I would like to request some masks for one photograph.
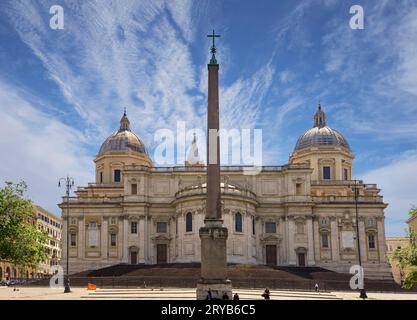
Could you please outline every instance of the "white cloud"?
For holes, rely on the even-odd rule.
[[[386,210],[386,230],[388,235],[403,235],[406,228],[406,221],[408,217],[408,211],[412,205],[417,205],[417,150],[410,150],[401,154],[397,157],[389,164],[379,168],[371,170],[363,174],[362,177],[366,183],[377,183],[378,187],[382,189],[381,193],[384,197],[384,201],[389,204]]]
[[[0,148],[1,152],[0,159],[0,183],[7,181],[17,182],[23,180],[28,183],[28,195],[36,204],[40,205],[53,212],[58,213],[60,209],[55,205],[60,202],[65,191],[57,187],[58,179],[68,174],[73,177],[77,185],[84,185],[88,182],[93,180],[94,166],[92,159],[83,147],[87,141],[82,133],[67,126],[34,108],[24,97],[22,92],[18,92],[11,87],[0,81],[0,117],[2,121],[0,128]]]

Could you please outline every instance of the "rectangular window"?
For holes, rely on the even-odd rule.
[[[137,234],[137,222],[131,222],[131,233],[133,234]]]
[[[344,180],[349,180],[348,171],[349,170],[345,168],[344,171]]]
[[[167,223],[165,222],[157,222],[156,229],[157,227],[157,233],[166,233],[167,231]]]
[[[368,235],[368,241],[369,249],[375,249],[375,236],[373,235]]]
[[[323,179],[328,180],[332,179],[331,178],[331,175],[330,168],[331,167],[325,166],[323,168]]]
[[[70,236],[70,242],[72,247],[75,247],[76,245],[76,235],[75,233],[71,233]]]
[[[255,228],[256,224],[255,226],[255,218],[253,215],[252,220],[252,234],[255,235],[255,230],[256,232]]]
[[[268,233],[276,233],[276,223],[274,222],[266,222],[265,225],[265,232]]]
[[[328,234],[323,234],[321,235],[322,243],[322,248],[329,248],[329,239]]]
[[[110,243],[111,241],[111,246],[114,247],[116,246],[116,234],[112,233],[110,236],[110,241],[111,239]]]
[[[370,227],[376,227],[376,220],[374,219],[368,219],[367,222],[367,226]]]
[[[103,183],[103,172],[100,172],[100,183]]]
[[[115,169],[117,170],[114,170],[114,182],[121,182],[121,171],[119,169]]]
[[[300,183],[296,183],[296,195],[302,195],[302,184]]]
[[[137,184],[132,184],[131,187],[131,193],[132,195],[136,195],[137,193]]]

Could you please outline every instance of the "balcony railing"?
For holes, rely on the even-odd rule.
[[[126,166],[126,170],[135,170],[142,171],[159,172],[206,172],[206,166],[184,166],[162,167],[150,167],[138,165],[130,165]],[[287,165],[273,166],[261,166],[261,171],[267,171],[265,172],[276,171],[281,171],[285,169],[309,169],[309,166],[305,164],[285,164]],[[224,172],[238,172],[251,169],[256,169],[259,167],[236,165],[223,165],[219,168]]]
[[[351,196],[313,196],[312,198],[313,202],[326,203],[354,203],[355,201],[355,197]],[[358,199],[358,203],[383,203],[383,198],[380,196],[359,196]]]

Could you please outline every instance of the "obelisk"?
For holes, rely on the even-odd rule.
[[[201,278],[197,285],[197,299],[202,300],[207,298],[209,290],[213,299],[221,299],[226,293],[231,300],[232,296],[232,288],[231,281],[227,279],[227,250],[226,243],[228,235],[228,229],[223,226],[221,202],[220,177],[220,141],[218,133],[219,131],[219,78],[218,78],[219,66],[215,56],[216,50],[214,38],[219,37],[213,30],[213,34],[207,36],[213,38],[213,44],[211,48],[212,57],[208,65],[208,103],[207,126],[207,184],[206,207],[204,226],[200,228],[199,233],[201,241]]]

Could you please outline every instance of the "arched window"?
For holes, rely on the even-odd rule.
[[[327,249],[329,248],[329,237],[328,233],[321,233],[321,242],[322,248]]]
[[[189,211],[186,215],[186,232],[192,232],[192,213],[190,212]]]
[[[235,231],[238,232],[242,232],[242,216],[238,211],[235,215]]]

